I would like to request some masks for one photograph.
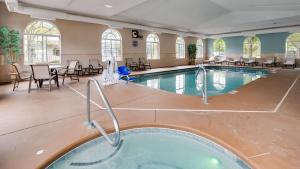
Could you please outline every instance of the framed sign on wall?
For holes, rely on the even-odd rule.
[[[134,47],[138,47],[138,41],[137,40],[133,40],[132,43],[133,48]]]

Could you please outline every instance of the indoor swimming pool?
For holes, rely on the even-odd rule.
[[[196,78],[197,68],[191,68],[189,69],[179,70],[164,72],[154,73],[142,75],[137,76],[136,82],[145,86],[179,94],[195,96],[202,95],[203,78],[203,74],[202,70]],[[266,77],[268,75],[268,71],[265,69],[243,68],[235,67],[219,67],[211,66],[205,68],[207,72],[207,95],[212,96],[219,95],[231,92],[235,92],[240,87],[258,79],[262,77]]]

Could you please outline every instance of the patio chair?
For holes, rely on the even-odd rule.
[[[38,87],[42,88],[43,82],[44,81],[46,80],[49,81],[49,91],[51,91],[52,87],[52,83],[51,85],[52,80],[55,80],[55,82],[57,85],[58,87],[58,78],[56,74],[54,74],[51,72],[48,64],[38,64],[34,65],[31,65],[32,72],[33,76],[33,78],[37,83],[38,81]],[[31,89],[30,87],[29,91],[29,93]]]
[[[226,57],[224,56],[222,57],[216,57],[215,60],[215,64],[219,64],[222,65],[223,63],[227,63]]]
[[[203,64],[210,64],[215,62],[215,56],[210,57],[208,60],[203,60]]]
[[[227,64],[238,65],[240,62],[241,64],[241,58],[229,58],[225,61],[227,61]]]
[[[124,64],[132,70],[137,70],[139,67],[138,63],[133,60],[135,59],[131,58],[126,58],[126,63]]]
[[[275,66],[275,57],[271,59],[271,58],[265,60],[262,64],[262,66],[267,66],[265,67],[271,66],[269,67]]]
[[[129,75],[131,74],[131,70],[127,67],[124,65],[123,66],[119,66],[118,68],[118,72],[120,79],[124,79],[124,77],[128,84],[128,81],[133,81],[137,79],[134,77],[130,77]]]
[[[13,90],[14,92],[15,90],[15,89],[19,87],[19,82],[25,80],[29,80],[28,94],[29,93],[30,93],[31,84],[32,78],[32,73],[28,71],[24,71],[20,65],[21,64],[15,63],[11,65],[14,67],[15,71],[14,75],[15,75]]]
[[[146,70],[146,69],[148,66],[151,70],[151,66],[150,62],[148,62],[144,57],[140,57],[142,58],[139,58],[139,63],[142,69],[145,70]]]
[[[63,77],[63,81],[62,84],[64,84],[65,77],[68,76],[70,77],[71,81],[73,80],[77,80],[79,82],[78,64],[79,63],[78,60],[73,60],[71,61],[70,61],[68,66],[66,68],[62,68],[57,70],[58,72],[58,76],[62,76]]]
[[[295,58],[289,57],[290,58],[286,58],[284,64],[283,62],[283,67],[289,67],[296,68],[296,62]]]
[[[253,66],[257,65],[257,63],[255,59],[256,58],[250,57],[252,58],[248,58],[248,60],[244,61],[244,65]]]
[[[96,73],[100,74],[100,69],[102,73],[103,69],[103,66],[101,64],[99,59],[89,59],[89,66],[91,73]]]

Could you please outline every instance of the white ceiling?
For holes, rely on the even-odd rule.
[[[209,35],[243,31],[276,27],[295,25],[300,25],[300,0],[214,0],[19,0],[23,5],[62,11],[75,14],[80,14],[86,16],[90,16],[138,24],[149,26],[181,31]],[[105,4],[112,5],[112,8],[105,8]]]

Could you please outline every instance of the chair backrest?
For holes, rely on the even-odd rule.
[[[255,58],[253,57],[249,57],[248,62],[255,62]]]
[[[11,65],[14,67],[15,70],[15,73],[17,73],[17,77],[20,78],[20,73],[23,72],[21,65],[17,63],[15,63]]]
[[[122,74],[120,75],[125,74],[129,74],[130,72],[128,68],[128,66],[127,68],[124,64],[123,66],[119,66],[118,69],[119,74]]]
[[[34,79],[49,79],[50,77],[50,72],[49,65],[47,64],[37,64],[35,65],[31,65],[32,70]]]
[[[148,63],[147,59],[144,57],[140,57],[142,58],[139,58],[141,63]]]
[[[209,59],[209,61],[214,61],[216,57],[217,58],[216,56],[211,56]]]
[[[285,63],[288,64],[295,64],[295,58],[293,57],[287,57]]]
[[[76,60],[71,60],[69,63],[68,69],[68,73],[72,73],[71,74],[75,72],[75,70],[77,67],[79,62]]]
[[[100,63],[99,59],[89,59],[89,65],[92,65],[93,67],[97,67],[101,64]]]

